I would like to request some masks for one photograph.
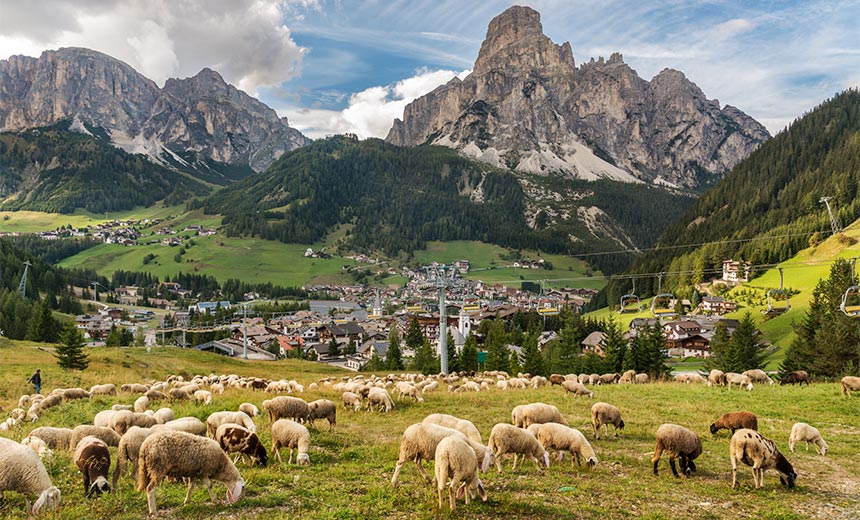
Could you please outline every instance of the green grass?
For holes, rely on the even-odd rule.
[[[564,397],[559,387],[502,392],[495,389],[475,394],[431,393],[424,403],[402,402],[389,414],[338,411],[338,427],[332,432],[321,422],[312,430],[311,466],[301,467],[272,463],[266,468],[252,468],[241,462],[237,465],[246,483],[246,494],[233,506],[212,505],[205,490],[196,489],[188,506],[183,506],[184,485],[165,482],[158,488],[159,517],[182,518],[487,518],[810,518],[856,518],[860,513],[860,431],[856,418],[860,412],[859,397],[842,398],[837,383],[817,383],[807,387],[757,387],[752,393],[693,385],[662,383],[647,385],[612,385],[595,388],[595,399],[618,405],[627,424],[621,437],[593,440],[589,424],[590,400]],[[421,482],[413,464],[404,466],[397,489],[389,485],[403,429],[433,412],[446,412],[473,420],[486,439],[493,424],[509,421],[511,407],[536,400],[557,405],[573,426],[586,432],[601,462],[592,471],[574,467],[566,460],[539,474],[529,461],[512,472],[510,460],[504,460],[502,474],[493,470],[481,476],[489,492],[489,502],[459,503],[456,513],[436,508],[434,489]],[[63,373],[53,364],[49,353],[29,343],[0,340],[4,362],[0,369],[0,406],[8,410],[21,392],[30,390],[24,381],[37,365],[43,369],[46,389],[106,382],[121,383],[160,379],[169,374],[232,373],[273,378],[294,378],[305,385],[339,371],[309,362],[243,362],[209,354],[171,349],[89,349],[92,367],[84,373]],[[767,471],[764,490],[753,490],[750,468],[739,471],[739,488],[732,491],[727,434],[708,434],[708,425],[724,411],[745,409],[758,414],[761,433],[775,440],[799,474],[795,490],[783,490],[774,471]],[[66,452],[58,452],[48,467],[54,483],[63,491],[63,509],[44,518],[83,519],[146,518],[145,495],[133,490],[131,476],[122,477],[118,491],[91,501],[83,497],[81,478]],[[665,460],[660,463],[660,476],[652,476],[650,459],[655,429],[663,422],[679,423],[700,433],[705,450],[696,462],[699,470],[691,479],[674,479]],[[3,434],[19,440],[37,425],[71,426],[91,421],[96,412],[116,402],[132,403],[136,396],[124,395],[67,403],[50,410],[36,423]],[[216,410],[233,409],[244,400],[258,405],[272,394],[230,389],[208,406],[172,403],[175,413],[203,418]],[[788,453],[787,440],[792,423],[801,420],[818,426],[831,448],[826,458],[800,447],[796,454]],[[22,496],[8,492],[0,510],[4,518],[24,518]],[[263,444],[270,445],[270,426],[267,418],[256,418]],[[338,401],[340,395],[324,389],[303,394],[306,401],[322,397]],[[224,497],[224,487],[215,483],[216,495]]]
[[[74,228],[78,228],[100,224],[108,220],[122,220],[130,218],[140,219],[151,218],[162,218],[183,213],[185,209],[181,206],[172,206],[164,207],[160,203],[148,208],[140,208],[119,212],[111,212],[106,214],[96,214],[79,209],[71,214],[48,213],[33,211],[0,211],[0,232],[16,232],[29,233],[52,230],[62,226],[70,225]]]

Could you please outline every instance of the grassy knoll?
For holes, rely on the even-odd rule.
[[[240,501],[231,506],[210,504],[205,490],[195,489],[189,505],[183,507],[184,485],[164,482],[157,493],[162,518],[559,518],[821,518],[856,518],[860,513],[860,399],[840,397],[837,383],[820,383],[807,387],[757,387],[752,393],[693,385],[663,383],[648,385],[614,385],[595,388],[596,398],[619,406],[627,425],[621,437],[592,441],[600,463],[591,471],[571,466],[567,458],[539,474],[529,461],[513,471],[508,459],[501,474],[493,470],[482,476],[489,494],[489,503],[458,504],[456,513],[437,510],[433,488],[421,482],[414,465],[404,466],[398,488],[389,485],[403,429],[430,413],[443,411],[471,419],[486,438],[493,424],[509,421],[512,406],[538,400],[559,406],[572,425],[591,435],[588,420],[591,400],[566,398],[558,387],[506,392],[494,390],[473,394],[431,393],[423,403],[402,402],[389,414],[338,411],[338,426],[332,433],[321,421],[312,431],[311,466],[301,467],[272,463],[266,468],[251,468],[243,461],[237,465],[248,487]],[[171,373],[233,373],[274,378],[294,378],[306,385],[334,371],[321,365],[304,362],[247,363],[214,355],[173,349],[90,349],[91,368],[83,373],[61,373],[51,361],[49,353],[29,343],[0,341],[4,363],[0,367],[0,405],[9,410],[18,394],[29,389],[24,380],[36,365],[42,367],[46,388],[107,382],[121,383],[162,378]],[[803,420],[817,426],[831,446],[826,458],[804,450],[786,454],[800,476],[793,491],[783,490],[774,471],[767,471],[764,490],[753,490],[750,468],[742,467],[739,490],[732,490],[727,434],[711,436],[707,426],[722,412],[744,408],[758,414],[761,431],[788,453],[787,440],[792,423]],[[123,477],[117,491],[94,500],[84,499],[80,477],[67,452],[58,451],[48,467],[54,482],[63,492],[63,509],[44,518],[91,520],[146,518],[145,495],[133,490],[131,476]],[[697,461],[698,471],[691,479],[673,479],[665,459],[660,466],[660,476],[652,476],[650,460],[655,429],[665,421],[688,426],[701,434],[705,450]],[[20,440],[32,427],[44,425],[69,426],[91,421],[96,412],[116,402],[131,403],[136,396],[122,396],[67,403],[50,410],[34,425],[28,424],[4,435]],[[233,409],[245,400],[258,405],[272,394],[230,389],[208,406],[172,403],[175,413],[203,418],[216,410]],[[0,508],[3,518],[23,518],[23,497],[8,492]],[[266,418],[257,418],[258,431],[265,445],[270,445],[270,424]],[[340,399],[332,390],[307,391],[302,397]],[[216,495],[224,497],[224,487],[215,483]]]
[[[185,209],[181,206],[172,206],[164,207],[160,203],[150,207],[103,214],[96,214],[79,209],[71,214],[48,213],[33,211],[0,211],[0,232],[21,232],[28,233],[52,230],[62,226],[71,225],[75,228],[97,225],[108,220],[122,220],[130,218],[140,219],[151,218],[162,218],[183,213]]]

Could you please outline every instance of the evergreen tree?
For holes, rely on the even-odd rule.
[[[666,364],[666,343],[662,328],[658,322],[653,326],[648,328],[647,334],[648,340],[646,353],[648,361],[648,365],[645,371],[655,380],[669,373],[670,369]]]
[[[606,372],[621,372],[623,367],[625,355],[628,347],[627,342],[624,338],[619,322],[615,319],[614,315],[610,314],[605,326],[604,350],[605,354]]]
[[[759,369],[763,367],[766,356],[765,347],[761,342],[761,333],[757,328],[753,320],[750,312],[746,312],[731,338],[731,349],[732,355],[730,356],[726,371],[736,372],[740,373],[746,370]]]
[[[410,320],[407,330],[405,339],[405,343],[408,348],[417,351],[422,346],[424,339],[424,335],[417,319],[414,315]]]
[[[505,331],[505,326],[503,321],[497,318],[491,322],[487,331],[485,342],[485,346],[487,353],[486,370],[510,371],[510,353],[506,347],[507,341],[507,335]]]
[[[44,342],[56,342],[58,338],[58,334],[60,326],[58,322],[54,318],[51,309],[49,300],[46,297],[38,307],[33,310],[28,329],[27,338],[33,341]]]
[[[60,367],[66,370],[85,370],[88,366],[88,356],[84,351],[84,338],[81,332],[73,324],[69,324],[60,336],[60,344],[57,346],[55,356]]]
[[[121,333],[117,326],[114,324],[112,324],[109,333],[105,341],[105,346],[109,347],[113,347],[120,346],[121,342]]]
[[[731,339],[728,333],[727,327],[724,322],[718,322],[709,346],[710,356],[705,364],[706,368],[723,370],[723,368],[729,365],[728,359],[729,359],[731,347]]]
[[[525,334],[522,347],[523,351],[522,358],[522,366],[523,372],[529,373],[533,376],[538,375],[547,376],[548,374],[543,361],[543,357],[538,348],[539,332],[531,330]]]
[[[128,328],[122,327],[120,334],[120,346],[129,346],[133,344],[135,339],[133,334]]]
[[[581,316],[570,314],[565,319],[559,336],[548,350],[545,357],[550,371],[565,374],[578,372],[581,365],[582,341],[587,335]]]
[[[141,347],[145,346],[145,340],[146,342],[145,334],[142,328],[138,328],[138,329],[134,336],[133,345],[136,347]]]
[[[463,371],[460,359],[460,355],[457,351],[455,343],[452,334],[448,331],[447,338],[447,344],[448,366],[449,373]]]
[[[477,342],[475,337],[473,334],[469,334],[464,344],[462,351],[460,355],[460,359],[462,370],[469,371],[477,371],[479,367],[478,364],[478,357]]]
[[[329,346],[328,353],[329,357],[336,357],[341,355],[340,347],[334,336],[329,342]]]
[[[389,342],[385,362],[385,368],[392,371],[399,370],[403,370],[404,367],[400,345],[400,338],[396,327],[392,327],[391,331],[389,334]]]

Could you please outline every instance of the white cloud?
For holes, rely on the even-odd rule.
[[[127,2],[120,0],[46,0],[38,2],[4,4],[0,25],[0,59],[16,54],[38,55],[42,50],[70,46],[88,47],[121,59],[161,85],[168,77],[188,77],[207,67],[215,69],[229,82],[253,94],[261,87],[280,85],[298,74],[305,50],[293,41],[284,21],[286,14],[295,14],[301,9],[321,9],[317,0],[142,0]]]
[[[755,28],[755,24],[749,20],[742,18],[735,18],[719,24],[714,27],[712,31],[713,36],[718,39],[725,39],[730,38],[751,30]]]
[[[415,99],[446,83],[455,77],[464,78],[472,71],[465,70],[458,73],[450,70],[435,70],[419,69],[415,75],[388,86],[375,86],[354,94],[350,97],[347,108],[341,111],[286,108],[279,110],[280,115],[288,117],[290,124],[310,137],[317,138],[336,133],[354,133],[361,138],[375,137],[384,138],[390,129],[395,118],[402,118],[404,107]]]

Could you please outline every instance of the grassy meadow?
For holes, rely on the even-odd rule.
[[[141,207],[130,210],[100,214],[93,213],[79,209],[70,214],[49,213],[34,211],[0,211],[0,232],[16,232],[29,233],[53,230],[63,226],[70,225],[74,228],[78,228],[96,225],[109,220],[124,220],[130,218],[134,218],[139,220],[149,218],[166,218],[183,213],[185,211],[183,206],[164,206],[160,203],[147,208]]]
[[[842,398],[837,383],[820,383],[807,387],[757,387],[752,393],[693,385],[662,383],[647,385],[616,385],[595,387],[595,399],[617,405],[627,425],[620,437],[592,440],[589,421],[590,400],[565,397],[559,387],[501,392],[495,389],[473,394],[430,393],[424,403],[400,402],[391,413],[346,412],[339,406],[337,428],[330,432],[323,421],[311,430],[311,466],[282,465],[271,459],[268,468],[252,468],[242,461],[237,465],[246,483],[246,492],[234,506],[211,504],[204,488],[194,490],[190,504],[183,507],[184,485],[164,482],[156,492],[161,518],[630,518],[858,518],[860,506],[860,397]],[[572,466],[568,458],[539,473],[530,461],[511,470],[511,460],[504,460],[502,474],[493,469],[482,477],[489,495],[489,502],[459,503],[454,513],[436,507],[435,491],[421,480],[413,464],[404,466],[397,489],[390,485],[402,430],[433,412],[445,412],[473,420],[486,440],[494,423],[510,421],[511,407],[536,400],[557,405],[573,426],[587,433],[600,461],[593,471]],[[87,372],[62,372],[54,364],[49,350],[34,344],[1,340],[0,407],[9,411],[20,394],[31,389],[24,381],[37,366],[42,369],[46,390],[108,382],[121,383],[163,379],[167,374],[235,374],[295,379],[306,386],[324,376],[353,374],[306,361],[248,362],[171,348],[143,349],[89,349],[91,364]],[[796,489],[783,490],[774,471],[768,471],[763,489],[754,491],[750,468],[740,468],[738,490],[732,490],[727,433],[711,436],[707,426],[723,412],[742,409],[758,414],[761,433],[776,440],[799,475]],[[63,507],[45,519],[130,519],[147,517],[145,495],[134,490],[131,476],[122,477],[117,491],[93,500],[83,498],[82,479],[67,452],[58,451],[46,467],[63,494]],[[705,451],[696,461],[699,471],[689,479],[674,479],[665,460],[661,461],[659,477],[651,473],[652,432],[663,422],[679,423],[700,433]],[[132,403],[137,396],[121,394],[116,397],[66,403],[49,410],[36,422],[2,434],[20,441],[34,426],[70,426],[90,422],[97,412],[117,402]],[[272,394],[229,389],[209,406],[172,402],[177,417],[191,415],[204,420],[210,412],[236,408],[243,400],[259,405]],[[825,458],[800,446],[796,454],[788,453],[787,440],[792,423],[803,420],[817,426],[831,447]],[[24,518],[24,499],[16,493],[7,493],[0,507],[3,518]],[[257,417],[258,432],[266,446],[271,444],[269,419]],[[302,394],[307,401],[323,397],[339,402],[339,394],[323,389]],[[216,496],[224,497],[224,486],[215,483]]]

